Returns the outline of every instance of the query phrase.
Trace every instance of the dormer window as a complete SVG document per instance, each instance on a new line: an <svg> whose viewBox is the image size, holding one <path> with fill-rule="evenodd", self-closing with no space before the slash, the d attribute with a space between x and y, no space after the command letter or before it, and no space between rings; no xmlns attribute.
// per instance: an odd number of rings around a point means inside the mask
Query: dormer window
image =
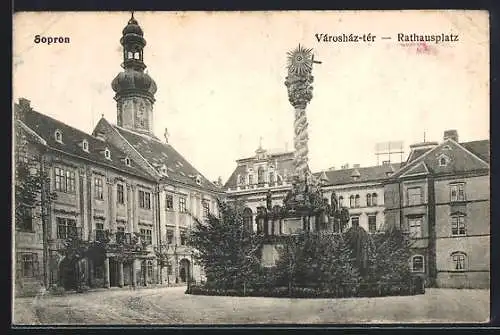
<svg viewBox="0 0 500 335"><path fill-rule="evenodd" d="M55 140L60 143L64 143L62 141L62 132L60 130L56 130L55 133Z"/></svg>
<svg viewBox="0 0 500 335"><path fill-rule="evenodd" d="M82 150L86 152L89 152L89 145L87 140L83 140L82 143Z"/></svg>
<svg viewBox="0 0 500 335"><path fill-rule="evenodd" d="M104 152L105 158L109 160L111 160L111 154L109 149L107 147Z"/></svg>
<svg viewBox="0 0 500 335"><path fill-rule="evenodd" d="M199 185L201 185L201 176L197 175L196 178L196 183Z"/></svg>
<svg viewBox="0 0 500 335"><path fill-rule="evenodd" d="M162 165L160 168L160 173L164 175L167 175L167 169L166 165Z"/></svg>
<svg viewBox="0 0 500 335"><path fill-rule="evenodd" d="M440 155L438 158L438 162L440 167L443 167L447 165L449 160L449 158L445 155Z"/></svg>
<svg viewBox="0 0 500 335"><path fill-rule="evenodd" d="M126 157L125 160L126 167L127 166L131 166L131 162L130 158Z"/></svg>

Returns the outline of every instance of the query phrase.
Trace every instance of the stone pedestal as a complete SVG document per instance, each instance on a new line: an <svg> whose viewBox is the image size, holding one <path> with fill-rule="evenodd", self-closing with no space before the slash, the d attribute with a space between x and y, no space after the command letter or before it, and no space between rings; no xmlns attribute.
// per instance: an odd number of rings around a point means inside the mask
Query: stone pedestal
<svg viewBox="0 0 500 335"><path fill-rule="evenodd" d="M106 288L110 288L110 272L109 261L109 257L105 257L104 262L104 287Z"/></svg>
<svg viewBox="0 0 500 335"><path fill-rule="evenodd" d="M119 287L123 287L124 285L124 275L123 266L123 262L120 261L118 265L118 274L119 284L118 282Z"/></svg>

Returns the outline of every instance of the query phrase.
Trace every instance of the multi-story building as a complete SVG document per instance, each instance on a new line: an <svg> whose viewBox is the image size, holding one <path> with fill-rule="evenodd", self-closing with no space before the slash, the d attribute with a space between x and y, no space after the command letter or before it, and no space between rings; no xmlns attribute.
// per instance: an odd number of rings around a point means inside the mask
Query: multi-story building
<svg viewBox="0 0 500 335"><path fill-rule="evenodd" d="M245 204L244 215L246 225L254 231L264 230L264 227L258 227L256 218L260 209L266 207L267 193L271 193L272 206L281 206L284 198L291 187L289 176L293 171L293 152L264 150L260 145L254 156L236 160L237 166L223 187L229 200L237 200L241 201ZM267 230L272 229L270 226Z"/></svg>
<svg viewBox="0 0 500 335"><path fill-rule="evenodd" d="M196 169L168 142L168 137L163 142L153 134L154 104L157 87L153 79L143 71L146 67L143 57L143 49L146 44L141 27L135 19L131 18L123 31L123 35L120 41L123 47L123 71L118 74L112 82L112 88L116 92L115 99L117 103L117 125L113 124L102 118L94 129L94 135L100 135L124 152L155 180L156 186L155 200L158 204L158 211L155 220L158 224L157 240L159 253L165 255L166 259L161 265L160 281L165 283L186 282L189 277L199 281L203 276L202 269L193 262L192 250L186 246L188 234L196 219L203 219L210 212L217 214L217 200L223 193L221 189L206 178Z"/></svg>
<svg viewBox="0 0 500 335"><path fill-rule="evenodd" d="M489 265L490 223L489 154L489 140L459 143L457 131L453 130L444 132L443 143L430 142L413 145L412 150L405 165L385 182L386 223L401 228L409 233L412 240L412 256L410 263L412 271L426 279L427 285L441 287L489 287L490 270Z"/></svg>
<svg viewBox="0 0 500 335"><path fill-rule="evenodd" d="M322 189L325 197L330 200L332 192L335 192L340 206L348 208L351 219L348 224L356 223L370 233L375 233L384 229L384 224L385 220L384 215L385 206L384 201L384 180L400 167L400 163L383 162L382 165L367 167L362 167L355 165L351 168L344 166L339 170L331 170L325 171L317 175L321 179L323 185ZM339 227L333 227L336 232Z"/></svg>
<svg viewBox="0 0 500 335"><path fill-rule="evenodd" d="M40 158L40 168L48 172L50 179L50 188L58 197L51 203L44 221L35 214L40 212L40 208L27 208L25 218L16 223L15 240L16 278L15 282L16 294L32 293L42 287L57 285L73 290L82 283L92 287L102 287L186 282L190 279L197 281L203 279L203 270L193 262L193 250L187 246L188 234L196 220L202 220L211 212L217 215L217 201L223 194L221 188L208 180L168 143L160 141L153 133L153 108L156 83L144 70L143 49L146 43L142 30L133 16L124 29L122 38L124 71L119 73L112 83L117 103L117 124L112 124L102 117L91 135L81 131L33 110L28 100L22 99L15 105L16 125L23 135L22 141L29 155ZM90 243L99 242L102 247L85 253L86 257L67 257L68 248L64 245L70 240Z"/></svg>
<svg viewBox="0 0 500 335"><path fill-rule="evenodd" d="M302 227L293 227L282 220L259 220L263 212L267 211L269 205L267 202L270 195L271 207L275 208L283 205L283 201L291 187L289 177L293 170L293 152L271 152L259 147L255 156L236 160L237 166L224 186L228 199L242 201L245 207L244 214L246 225L257 232L262 232L267 235L280 235L293 233ZM314 174L321 182L323 195L329 202L333 191L335 193L341 206L348 208L351 218L349 224L356 222L367 231L374 233L384 228L384 180L400 167L400 163L394 164L384 162L382 166L362 167L355 165L350 169L347 164L339 170L332 169ZM276 250L270 245L266 244L263 249L262 258L264 265L273 265L277 258ZM338 233L340 227L332 226L328 228ZM314 224L309 228L316 229Z"/></svg>
<svg viewBox="0 0 500 335"><path fill-rule="evenodd" d="M146 284L157 281L155 274L155 257L153 249L157 229L155 223L156 210L154 202L155 186L154 180L131 158L103 138L92 136L33 110L26 99L20 99L20 103L15 105L16 113L16 126L29 135L39 146L37 151L30 150L27 154L39 156L40 166L48 175L50 182L46 187L56 194L56 199L51 202L46 215L46 237L43 236L43 222L40 215L32 216L31 223L16 227L15 241L16 265L16 294L23 294L38 289L42 278L46 278L46 285L58 285L68 289L75 289L80 273L89 287L103 287ZM128 261L122 261L112 251L104 249L92 256L79 259L65 257L66 250L64 244L68 238L80 239L84 241L103 241L108 238L115 243L135 235L146 245L142 251L133 252ZM43 255L45 241L47 255ZM33 208L39 213L41 208Z"/></svg>

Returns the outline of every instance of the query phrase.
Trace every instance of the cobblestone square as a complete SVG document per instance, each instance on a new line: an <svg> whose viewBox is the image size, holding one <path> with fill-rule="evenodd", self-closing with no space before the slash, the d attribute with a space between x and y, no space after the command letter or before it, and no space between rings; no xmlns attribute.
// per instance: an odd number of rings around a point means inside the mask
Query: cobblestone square
<svg viewBox="0 0 500 335"><path fill-rule="evenodd" d="M202 324L327 324L358 323L442 323L487 322L489 318L489 290L427 289L425 295L371 298L323 299L303 299L195 296L184 294L185 287L130 290L112 290L54 297L16 298L14 305L14 324L19 325L105 325L120 324L131 325L138 324L161 325Z"/></svg>

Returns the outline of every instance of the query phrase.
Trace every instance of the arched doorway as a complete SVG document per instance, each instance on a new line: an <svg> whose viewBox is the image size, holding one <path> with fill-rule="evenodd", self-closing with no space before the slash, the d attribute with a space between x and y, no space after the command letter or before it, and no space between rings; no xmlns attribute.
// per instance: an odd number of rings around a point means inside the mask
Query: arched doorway
<svg viewBox="0 0 500 335"><path fill-rule="evenodd" d="M187 259L182 259L179 264L180 269L179 272L180 281L183 283L186 283L188 279L189 279L191 275L190 272L190 261Z"/></svg>
<svg viewBox="0 0 500 335"><path fill-rule="evenodd" d="M64 258L59 265L59 282L62 287L66 290L73 290L77 289L78 278L78 274L77 261L75 258Z"/></svg>

